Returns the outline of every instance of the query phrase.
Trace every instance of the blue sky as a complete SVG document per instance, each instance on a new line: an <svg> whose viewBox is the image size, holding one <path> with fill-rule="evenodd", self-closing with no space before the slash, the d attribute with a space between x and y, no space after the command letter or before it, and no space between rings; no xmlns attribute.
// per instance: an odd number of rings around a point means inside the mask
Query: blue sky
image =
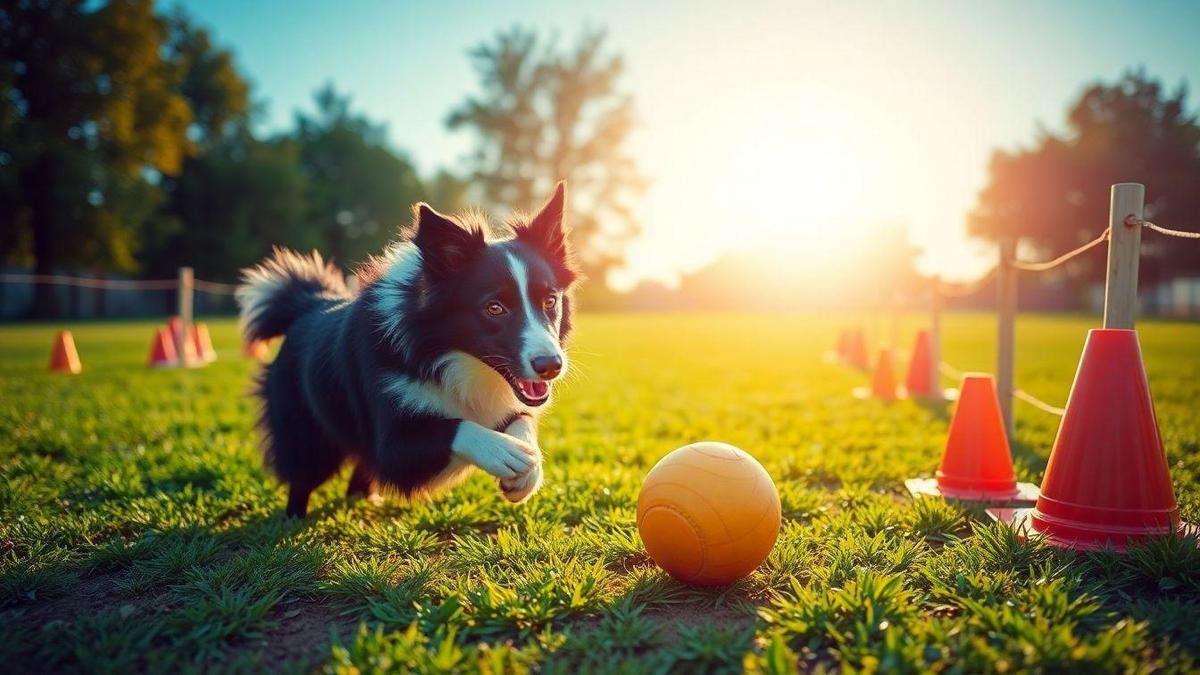
<svg viewBox="0 0 1200 675"><path fill-rule="evenodd" d="M637 102L639 126L630 146L653 185L638 206L646 233L631 253L632 272L617 281L640 277L670 279L675 272L696 267L727 250L769 248L828 258L885 227L903 226L925 251L924 269L967 278L991 262L987 248L964 237L964 217L984 183L990 151L1032 143L1039 124L1059 128L1067 107L1089 81L1115 79L1124 69L1140 65L1170 85L1200 77L1200 2L886 2L870 3L540 2L314 2L248 2L205 0L182 4L233 52L267 109L263 130L285 129L298 108L309 108L313 90L330 81L353 98L355 108L388 125L391 141L427 172L439 166L455 167L472 143L469 135L444 129L445 114L476 87L466 51L501 29L520 24L571 39L585 26L608 27L612 45L628 63L626 86Z"/></svg>

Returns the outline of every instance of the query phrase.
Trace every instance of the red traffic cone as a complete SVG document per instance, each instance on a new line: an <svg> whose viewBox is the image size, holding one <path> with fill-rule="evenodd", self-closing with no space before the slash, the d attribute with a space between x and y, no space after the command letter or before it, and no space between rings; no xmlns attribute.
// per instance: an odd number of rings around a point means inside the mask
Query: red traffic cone
<svg viewBox="0 0 1200 675"><path fill-rule="evenodd" d="M159 327L156 331L152 342L148 359L148 365L157 368L168 368L180 366L174 343L168 329Z"/></svg>
<svg viewBox="0 0 1200 675"><path fill-rule="evenodd" d="M909 365L906 378L906 386L907 392L910 396L927 398L935 396L936 381L934 382L929 334L922 329L917 335Z"/></svg>
<svg viewBox="0 0 1200 675"><path fill-rule="evenodd" d="M1039 495L1036 485L1016 482L1010 450L993 378L985 374L966 374L963 379L960 398L952 419L941 463L934 479L910 479L904 482L912 495L934 495L963 501L1032 503Z"/></svg>
<svg viewBox="0 0 1200 675"><path fill-rule="evenodd" d="M71 332L67 330L62 330L56 336L52 350L49 366L49 370L53 372L60 372L72 374L79 374L82 370L81 362L76 349Z"/></svg>
<svg viewBox="0 0 1200 675"><path fill-rule="evenodd" d="M987 511L994 518L1043 535L1053 545L1081 550L1095 550L1110 546L1121 552L1128 544L1150 536L1179 535L1195 530L1180 521L1136 332L1122 329L1093 329L1089 333L1065 411L1049 460L1035 508L1019 510L999 509Z"/></svg>
<svg viewBox="0 0 1200 675"><path fill-rule="evenodd" d="M197 358L205 362L213 362L217 360L217 355L213 347L210 335L206 325L202 323L196 323L192 325L191 338Z"/></svg>

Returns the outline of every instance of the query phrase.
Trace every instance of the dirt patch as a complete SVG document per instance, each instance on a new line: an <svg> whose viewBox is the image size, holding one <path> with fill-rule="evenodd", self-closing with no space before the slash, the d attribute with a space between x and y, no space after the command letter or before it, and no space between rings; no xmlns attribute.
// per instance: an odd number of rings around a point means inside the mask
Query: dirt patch
<svg viewBox="0 0 1200 675"><path fill-rule="evenodd" d="M273 608L271 613L274 626L261 638L243 642L232 650L232 654L247 652L258 654L263 664L273 667L286 663L310 667L317 665L327 658L333 634L337 635L342 644L346 644L352 640L360 620L355 615L343 615L339 609L312 600L298 599L290 602L286 601Z"/></svg>

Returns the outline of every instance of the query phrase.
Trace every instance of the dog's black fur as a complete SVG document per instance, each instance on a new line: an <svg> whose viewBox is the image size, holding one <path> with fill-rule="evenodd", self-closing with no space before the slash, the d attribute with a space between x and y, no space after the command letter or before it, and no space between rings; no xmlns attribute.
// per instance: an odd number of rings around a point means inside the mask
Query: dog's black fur
<svg viewBox="0 0 1200 675"><path fill-rule="evenodd" d="M409 495L450 483L471 463L496 474L507 494L525 498L540 484L541 470L533 424L549 396L549 383L560 371L548 366L534 374L529 363L532 349L543 365L557 358L565 371L565 343L571 328L570 289L578 278L563 231L564 187L561 183L547 205L532 219L509 222L513 237L489 241L482 223L442 216L424 204L416 204L414 228L384 255L370 262L361 274L362 288L350 293L337 270L317 255L303 256L279 249L259 267L246 270L238 293L246 341L286 336L276 359L262 373L258 392L263 402L261 426L266 435L265 462L290 489L287 514L304 517L310 494L349 461L355 464L348 493L370 495L378 482ZM533 469L514 448L537 459ZM496 433L516 429L515 437Z"/></svg>

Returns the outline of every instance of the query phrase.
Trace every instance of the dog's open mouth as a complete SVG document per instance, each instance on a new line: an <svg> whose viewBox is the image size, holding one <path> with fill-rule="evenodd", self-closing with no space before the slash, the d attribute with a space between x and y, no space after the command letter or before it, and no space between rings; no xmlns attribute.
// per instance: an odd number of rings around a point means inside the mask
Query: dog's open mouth
<svg viewBox="0 0 1200 675"><path fill-rule="evenodd" d="M549 399L551 383L544 381L523 379L516 376L506 368L492 366L511 386L517 398L526 405L534 407L542 405Z"/></svg>
<svg viewBox="0 0 1200 675"><path fill-rule="evenodd" d="M515 389L520 399L525 403L531 405L538 405L546 401L549 397L550 387L549 383L542 381L535 381L529 380L515 379Z"/></svg>

